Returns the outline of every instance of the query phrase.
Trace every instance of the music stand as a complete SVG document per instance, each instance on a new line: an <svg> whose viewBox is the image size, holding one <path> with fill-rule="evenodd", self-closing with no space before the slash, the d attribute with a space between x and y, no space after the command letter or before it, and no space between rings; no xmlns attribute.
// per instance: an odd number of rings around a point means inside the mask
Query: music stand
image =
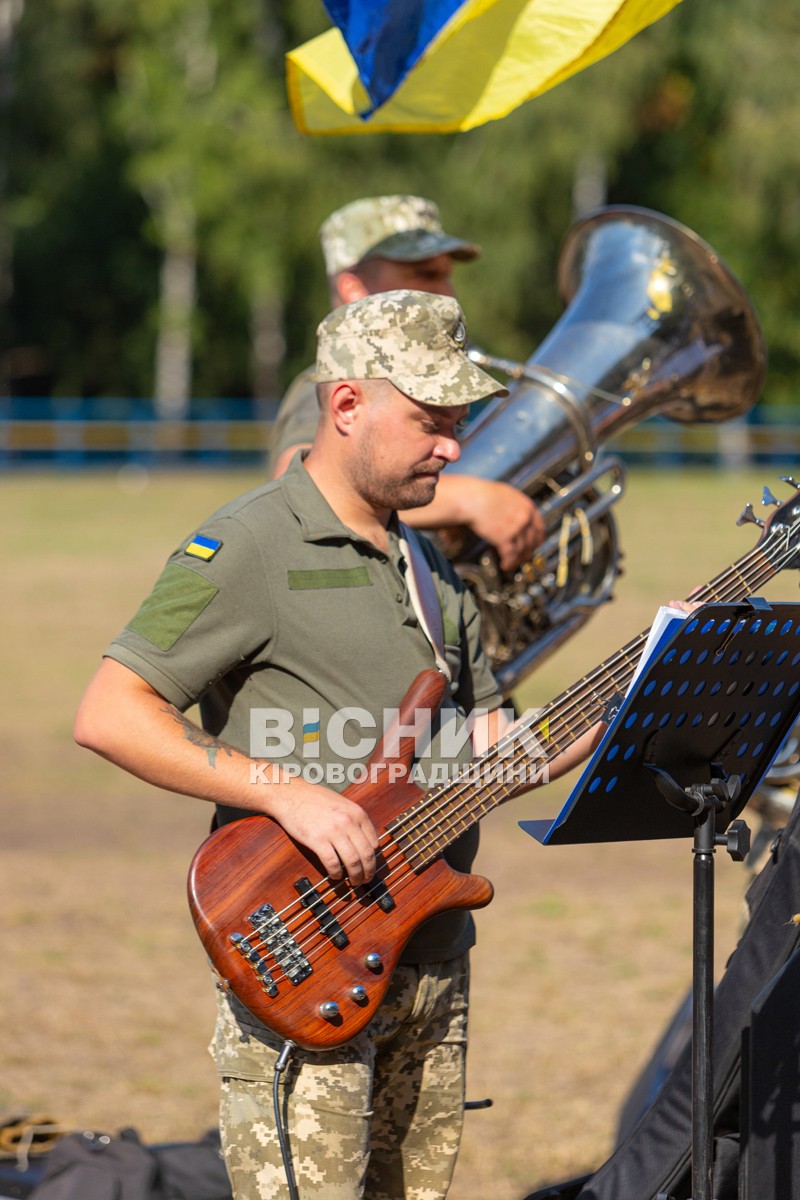
<svg viewBox="0 0 800 1200"><path fill-rule="evenodd" d="M659 839L694 835L693 872L692 1200L710 1200L713 1165L713 1112L712 1043L713 998L714 846L724 845L733 858L744 858L749 847L749 830L737 817L760 781L800 712L800 603L770 604L758 598L735 604L707 604L686 618L671 618L624 699L617 700L609 728L558 816L552 821L521 821L520 827L544 844Z"/></svg>

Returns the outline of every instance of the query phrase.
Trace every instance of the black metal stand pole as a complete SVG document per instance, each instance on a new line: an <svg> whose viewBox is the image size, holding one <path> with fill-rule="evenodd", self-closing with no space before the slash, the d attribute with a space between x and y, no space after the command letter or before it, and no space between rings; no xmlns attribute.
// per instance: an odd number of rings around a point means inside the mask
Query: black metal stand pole
<svg viewBox="0 0 800 1200"><path fill-rule="evenodd" d="M715 807L712 801L696 820L694 840L693 936L694 942L693 973L692 1118L692 1200L712 1200L713 1144L713 995Z"/></svg>
<svg viewBox="0 0 800 1200"><path fill-rule="evenodd" d="M648 764L658 789L672 807L692 814L694 829L693 858L693 977L692 1000L692 1127L691 1200L712 1200L713 1174L713 1049L714 955L714 854L716 845L725 845L730 856L741 861L749 849L749 831L743 821L734 821L725 834L716 834L716 817L720 810L737 799L741 790L741 777L731 775L724 779L717 765L711 763L712 783L683 788L663 769Z"/></svg>

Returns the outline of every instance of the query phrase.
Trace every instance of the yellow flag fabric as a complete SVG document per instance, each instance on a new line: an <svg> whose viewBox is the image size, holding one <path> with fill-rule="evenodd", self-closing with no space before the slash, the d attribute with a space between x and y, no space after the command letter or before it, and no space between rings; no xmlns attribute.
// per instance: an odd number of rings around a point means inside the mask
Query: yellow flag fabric
<svg viewBox="0 0 800 1200"><path fill-rule="evenodd" d="M287 54L287 87L293 116L299 131L311 134L344 134L385 132L440 133L463 131L506 115L516 107L618 49L635 34L673 9L681 0L469 0L460 7L391 97L365 120L358 116L372 107L342 34L337 27Z"/></svg>

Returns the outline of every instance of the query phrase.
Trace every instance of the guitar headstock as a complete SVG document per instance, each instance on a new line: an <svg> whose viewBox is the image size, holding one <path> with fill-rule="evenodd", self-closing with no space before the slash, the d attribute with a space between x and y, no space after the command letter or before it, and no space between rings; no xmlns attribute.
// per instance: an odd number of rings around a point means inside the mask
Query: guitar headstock
<svg viewBox="0 0 800 1200"><path fill-rule="evenodd" d="M762 506L774 505L775 509L766 520L756 517L752 504L748 503L737 521L739 525L751 523L758 525L762 530L757 547L767 555L777 570L800 568L800 484L790 476L782 476L780 481L790 485L794 490L793 495L782 503L774 496L769 488L765 486L762 495Z"/></svg>

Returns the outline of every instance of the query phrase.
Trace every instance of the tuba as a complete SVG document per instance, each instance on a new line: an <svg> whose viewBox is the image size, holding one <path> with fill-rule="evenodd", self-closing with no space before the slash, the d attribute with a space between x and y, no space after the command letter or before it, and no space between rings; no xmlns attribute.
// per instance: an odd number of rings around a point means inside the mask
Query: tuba
<svg viewBox="0 0 800 1200"><path fill-rule="evenodd" d="M470 350L473 360L510 376L510 395L489 404L463 437L461 459L447 471L504 481L528 493L538 503L546 524L546 538L531 560L512 573L501 572L493 549L473 538L448 549L456 569L474 593L482 616L484 647L505 696L586 622L596 607L610 599L620 567L620 553L612 508L624 490L624 466L618 458L601 454L601 443L656 412L679 422L716 422L744 414L756 402L765 376L766 353L757 317L740 283L711 248L692 231L662 214L632 206L602 208L573 225L566 238L558 264L558 288L566 311L530 359L522 365Z"/></svg>

